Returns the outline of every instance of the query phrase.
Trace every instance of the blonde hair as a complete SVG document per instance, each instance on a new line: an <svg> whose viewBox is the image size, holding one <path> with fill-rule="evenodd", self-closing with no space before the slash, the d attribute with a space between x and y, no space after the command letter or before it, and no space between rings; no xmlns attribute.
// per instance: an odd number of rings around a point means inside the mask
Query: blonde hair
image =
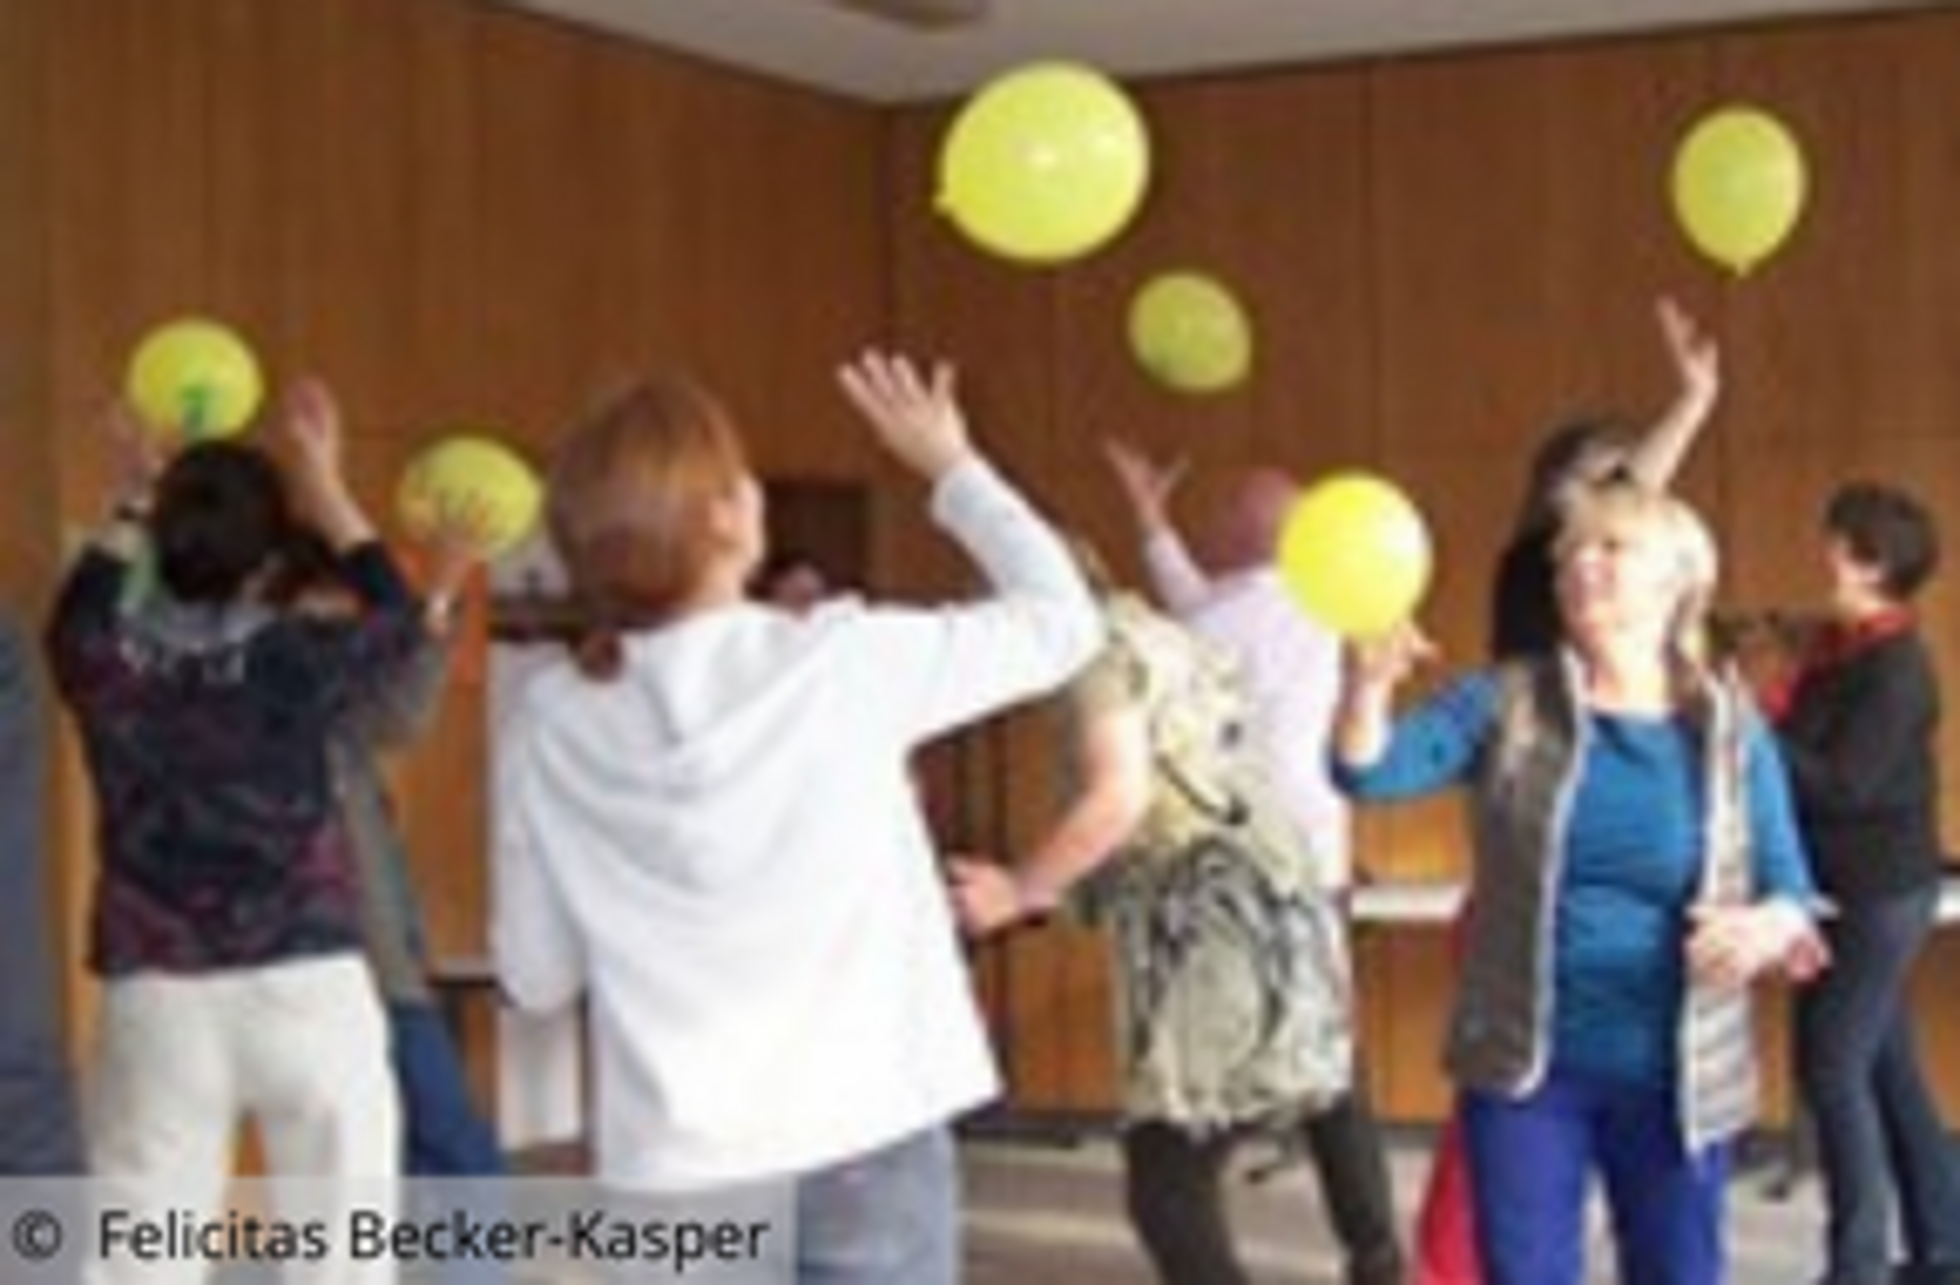
<svg viewBox="0 0 1960 1285"><path fill-rule="evenodd" d="M1615 536L1660 544L1675 569L1675 597L1669 613L1667 640L1670 661L1683 678L1704 676L1707 668L1707 618L1719 577L1719 558L1716 543L1706 523L1692 507L1673 495L1624 480L1585 488L1575 499L1564 520L1554 550L1561 566L1579 546Z"/></svg>
<svg viewBox="0 0 1960 1285"><path fill-rule="evenodd" d="M575 647L581 669L593 677L607 678L619 670L623 632L659 625L698 588L720 550L712 506L735 491L749 474L745 451L729 416L712 396L686 380L667 379L637 384L608 400L570 432L556 451L547 486L547 521L585 623Z"/></svg>

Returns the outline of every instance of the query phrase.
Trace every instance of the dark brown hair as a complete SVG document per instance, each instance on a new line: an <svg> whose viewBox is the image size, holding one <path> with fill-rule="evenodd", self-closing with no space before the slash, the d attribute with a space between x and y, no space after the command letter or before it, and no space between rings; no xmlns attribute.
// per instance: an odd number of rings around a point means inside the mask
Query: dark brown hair
<svg viewBox="0 0 1960 1285"><path fill-rule="evenodd" d="M1872 481L1857 481L1843 484L1828 501L1824 522L1826 532L1841 539L1857 561L1877 571L1884 595L1900 604L1913 598L1938 568L1939 542L1936 523L1930 512L1912 495L1898 487Z"/></svg>
<svg viewBox="0 0 1960 1285"><path fill-rule="evenodd" d="M669 378L640 383L605 401L559 445L547 487L547 521L586 625L575 644L580 669L596 679L616 675L622 660L623 634L660 625L696 591L719 549L712 514L714 503L730 495L749 474L745 452L731 420L715 398L685 379Z"/></svg>

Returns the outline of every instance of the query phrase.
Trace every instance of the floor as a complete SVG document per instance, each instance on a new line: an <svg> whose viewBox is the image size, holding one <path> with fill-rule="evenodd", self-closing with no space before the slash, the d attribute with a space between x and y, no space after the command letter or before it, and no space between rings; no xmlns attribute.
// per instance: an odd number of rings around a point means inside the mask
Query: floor
<svg viewBox="0 0 1960 1285"><path fill-rule="evenodd" d="M1123 1217L1114 1149L1100 1139L1074 1142L968 1142L966 1146L968 1285L1155 1285ZM1255 1182L1242 1174L1233 1185L1233 1211L1246 1263L1258 1285L1338 1285L1337 1263L1329 1247L1309 1172L1295 1168ZM1799 1182L1791 1192L1763 1166L1741 1172L1730 1193L1732 1285L1798 1285L1814 1278L1821 1215L1815 1181ZM1405 1214L1413 1213L1427 1161L1427 1139L1410 1135L1395 1142L1392 1159L1398 1202ZM1602 1230L1593 1236L1592 1283L1613 1280Z"/></svg>

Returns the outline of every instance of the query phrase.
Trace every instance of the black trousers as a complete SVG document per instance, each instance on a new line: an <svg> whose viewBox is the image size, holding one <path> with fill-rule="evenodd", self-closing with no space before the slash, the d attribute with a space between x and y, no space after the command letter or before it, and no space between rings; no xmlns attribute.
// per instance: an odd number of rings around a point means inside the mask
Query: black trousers
<svg viewBox="0 0 1960 1285"><path fill-rule="evenodd" d="M1141 1122L1126 1129L1123 1139L1128 1214L1163 1285L1250 1285L1233 1243L1222 1190L1222 1173L1234 1150L1251 1135L1227 1131L1199 1138L1166 1122ZM1316 1171L1331 1227L1343 1253L1345 1285L1402 1285L1406 1274L1380 1131L1358 1076L1355 1090L1302 1124L1303 1143Z"/></svg>

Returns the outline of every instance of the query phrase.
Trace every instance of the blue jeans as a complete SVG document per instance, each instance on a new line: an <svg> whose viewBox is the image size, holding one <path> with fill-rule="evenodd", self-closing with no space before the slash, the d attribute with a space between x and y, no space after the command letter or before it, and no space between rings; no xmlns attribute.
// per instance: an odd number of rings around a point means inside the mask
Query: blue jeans
<svg viewBox="0 0 1960 1285"><path fill-rule="evenodd" d="M959 1180L952 1131L940 1125L849 1161L802 1175L796 1182L795 1198L797 1223L796 1278L798 1285L954 1285L959 1276Z"/></svg>
<svg viewBox="0 0 1960 1285"><path fill-rule="evenodd" d="M410 1177L444 1180L430 1188L410 1187L411 1200L433 1200L429 1205L410 1205L410 1217L443 1217L459 1206L476 1221L496 1222L508 1214L507 1198L495 1183L508 1169L494 1130L476 1109L450 1027L432 1004L391 1002L387 1006L392 1067L401 1103L402 1171ZM438 1281L443 1285L504 1285L511 1273L499 1262L464 1255L439 1263L431 1274L413 1279Z"/></svg>
<svg viewBox="0 0 1960 1285"><path fill-rule="evenodd" d="M475 1107L453 1037L436 1007L427 1004L389 1003L392 1067L402 1100L403 1172L414 1177L488 1177L506 1173L505 1159L493 1130Z"/></svg>
<svg viewBox="0 0 1960 1285"><path fill-rule="evenodd" d="M1906 991L1910 973L1931 929L1939 892L1931 888L1873 902L1844 904L1838 915L1823 922L1833 961L1826 973L1799 994L1796 1011L1797 1077L1813 1119L1827 1206L1827 1283L1839 1285L1889 1281L1894 1218L1900 1222L1909 1267L1960 1264L1960 1190L1945 1128L1920 1071Z"/></svg>
<svg viewBox="0 0 1960 1285"><path fill-rule="evenodd" d="M1461 1095L1460 1114L1472 1179L1479 1250L1487 1285L1579 1285L1584 1277L1585 1208L1594 1170L1604 1180L1622 1285L1716 1285L1724 1279L1723 1196L1728 1164L1726 1146L1689 1154L1681 1139L1674 1093L1553 1070L1535 1091L1519 1099L1470 1090Z"/></svg>

